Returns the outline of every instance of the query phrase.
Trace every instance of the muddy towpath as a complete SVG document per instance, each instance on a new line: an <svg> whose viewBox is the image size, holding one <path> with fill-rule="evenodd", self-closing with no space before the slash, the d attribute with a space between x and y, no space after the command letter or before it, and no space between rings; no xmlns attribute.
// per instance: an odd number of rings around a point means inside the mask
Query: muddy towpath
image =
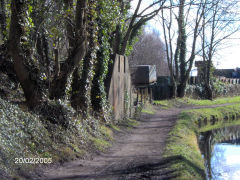
<svg viewBox="0 0 240 180"><path fill-rule="evenodd" d="M118 138L117 137L112 147L106 152L98 155L89 160L78 160L66 163L64 165L57 168L51 168L47 170L37 179L60 180L70 180L87 179L91 180L100 179L108 180L139 179L171 179L176 177L175 173L165 168L170 161L161 157L163 152L168 134L171 129L174 125L177 119L177 115L182 111L178 108L166 109L162 109L155 107L156 111L155 114L142 114L139 120L139 125Z"/></svg>

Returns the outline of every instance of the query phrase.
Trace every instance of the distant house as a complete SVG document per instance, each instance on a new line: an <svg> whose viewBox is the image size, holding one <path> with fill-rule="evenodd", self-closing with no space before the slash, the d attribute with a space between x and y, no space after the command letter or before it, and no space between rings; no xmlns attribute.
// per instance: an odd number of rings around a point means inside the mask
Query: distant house
<svg viewBox="0 0 240 180"><path fill-rule="evenodd" d="M220 76L228 78L240 78L240 68L235 68L237 69L216 69L213 74L216 76Z"/></svg>
<svg viewBox="0 0 240 180"><path fill-rule="evenodd" d="M240 68L235 68L237 69L215 69L213 73L214 76L229 78L240 78ZM200 76L204 73L204 69L205 63L202 61L196 61L195 64L196 68L197 66L198 76Z"/></svg>

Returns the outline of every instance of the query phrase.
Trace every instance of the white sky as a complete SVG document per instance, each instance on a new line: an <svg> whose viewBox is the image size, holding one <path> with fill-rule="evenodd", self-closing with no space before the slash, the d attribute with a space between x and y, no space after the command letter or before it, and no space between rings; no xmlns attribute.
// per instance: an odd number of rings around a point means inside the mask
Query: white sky
<svg viewBox="0 0 240 180"><path fill-rule="evenodd" d="M240 32L238 33L237 33L228 40L228 47L226 47L218 51L218 53L215 57L213 61L216 68L223 69L233 68L240 67ZM163 34L162 28L160 23L155 20L152 20L147 23L147 28L148 30L155 29L160 32L160 36L164 35ZM152 0L143 0L140 10L147 6L148 4L152 2ZM133 11L136 6L138 1L139 0L133 0L132 4L133 6ZM198 60L197 57L196 60Z"/></svg>

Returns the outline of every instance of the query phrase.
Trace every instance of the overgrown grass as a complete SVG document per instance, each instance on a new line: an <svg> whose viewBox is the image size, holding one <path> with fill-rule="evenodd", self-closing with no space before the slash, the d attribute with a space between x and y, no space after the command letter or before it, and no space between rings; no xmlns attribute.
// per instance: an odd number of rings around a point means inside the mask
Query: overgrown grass
<svg viewBox="0 0 240 180"><path fill-rule="evenodd" d="M112 124L110 124L109 127L116 131L120 132L121 130L119 126Z"/></svg>
<svg viewBox="0 0 240 180"><path fill-rule="evenodd" d="M227 106L208 109L208 108L201 109L189 110L182 112L179 116L179 118L174 127L171 131L168 138L167 143L165 150L163 154L164 157L172 157L177 156L182 158L176 163L171 165L171 168L176 169L179 173L178 179L205 179L205 172L204 161L201 154L198 144L198 136L199 132L222 126L228 125L232 125L234 123L240 123L238 120L233 121L232 118L237 119L237 117L240 117L240 107L239 103L234 105L229 105ZM199 122L204 122L203 126L199 129ZM215 122L212 120L215 119Z"/></svg>
<svg viewBox="0 0 240 180"><path fill-rule="evenodd" d="M100 138L89 136L89 139L94 147L95 149L96 147L96 150L104 151L105 150L111 146L111 144L109 142L102 138Z"/></svg>
<svg viewBox="0 0 240 180"><path fill-rule="evenodd" d="M159 106L161 106L161 108L166 109L173 107L174 105L175 104L173 99L171 100L157 100L153 101L153 104Z"/></svg>
<svg viewBox="0 0 240 180"><path fill-rule="evenodd" d="M102 126L101 124L100 129L101 134L105 136L106 139L107 137L107 139L112 141L113 139L113 133L111 129L103 125Z"/></svg>
<svg viewBox="0 0 240 180"><path fill-rule="evenodd" d="M177 107L182 104L186 104L190 105L190 104L194 105L205 106L214 105L223 104L240 103L240 96L236 96L234 97L229 97L217 98L212 101L210 100L200 100L188 98L179 98L167 100L159 100L153 101L153 104L159 106L164 109L167 109L173 107Z"/></svg>
<svg viewBox="0 0 240 180"><path fill-rule="evenodd" d="M217 98L212 101L210 100L200 100L192 99L188 98L178 99L179 102L190 104L203 106L212 105L220 104L235 103L240 103L240 96L236 96L234 97L229 97Z"/></svg>
<svg viewBox="0 0 240 180"><path fill-rule="evenodd" d="M120 122L119 122L118 126L120 127L129 128L127 129L132 129L132 128L137 126L139 123L137 120L129 118L128 118L124 120Z"/></svg>
<svg viewBox="0 0 240 180"><path fill-rule="evenodd" d="M150 114L155 114L155 111L152 105L148 103L146 103L142 109L142 111L140 112Z"/></svg>

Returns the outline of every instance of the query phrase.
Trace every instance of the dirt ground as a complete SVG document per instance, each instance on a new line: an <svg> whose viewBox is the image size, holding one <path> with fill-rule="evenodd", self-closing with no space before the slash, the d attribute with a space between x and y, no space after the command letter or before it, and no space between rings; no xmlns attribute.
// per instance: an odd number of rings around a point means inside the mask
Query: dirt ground
<svg viewBox="0 0 240 180"><path fill-rule="evenodd" d="M51 168L47 170L37 179L60 180L68 180L87 179L91 180L100 179L108 180L129 179L171 179L176 176L173 171L165 169L166 165L172 160L162 159L161 155L164 149L167 137L177 118L177 116L181 110L179 109L172 109L164 110L156 107L156 113L152 115L150 114L142 114L139 120L139 125L131 130L117 137L112 147L106 152L98 155L88 160L78 160L66 163L64 165L57 168Z"/></svg>
<svg viewBox="0 0 240 180"><path fill-rule="evenodd" d="M178 108L164 109L154 106L156 114L142 114L139 120L139 125L131 130L126 131L115 137L115 141L112 147L106 152L92 157L86 160L78 160L66 163L58 167L53 167L40 172L40 176L30 179L53 180L77 180L81 179L92 180L145 180L175 179L177 176L176 171L167 169L168 166L178 160L178 157L166 158L162 158L162 154L170 131L175 124L178 114L183 110L205 108L212 108L229 105L227 104L208 106L202 106L184 105L180 104Z"/></svg>

